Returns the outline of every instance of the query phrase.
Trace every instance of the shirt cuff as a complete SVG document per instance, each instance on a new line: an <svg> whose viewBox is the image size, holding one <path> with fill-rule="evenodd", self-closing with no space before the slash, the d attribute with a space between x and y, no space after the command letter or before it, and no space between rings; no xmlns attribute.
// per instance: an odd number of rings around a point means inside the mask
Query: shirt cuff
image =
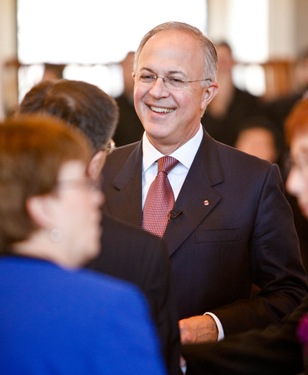
<svg viewBox="0 0 308 375"><path fill-rule="evenodd" d="M218 332L218 337L217 341L219 341L223 339L224 339L224 332L223 327L220 321L216 315L212 313L208 312L204 313L204 315L210 315L214 320L217 326Z"/></svg>

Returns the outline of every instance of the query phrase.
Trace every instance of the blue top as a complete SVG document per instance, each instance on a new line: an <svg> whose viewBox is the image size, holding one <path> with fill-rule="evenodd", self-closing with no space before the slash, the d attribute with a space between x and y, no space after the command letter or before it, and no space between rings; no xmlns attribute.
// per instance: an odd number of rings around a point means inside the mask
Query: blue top
<svg viewBox="0 0 308 375"><path fill-rule="evenodd" d="M89 271L81 270L67 270L47 261L17 256L0 257L0 373L7 375L65 375L120 375L124 374L157 375L166 374L159 350L157 337L144 299L140 292L129 284L106 276L99 276Z"/></svg>

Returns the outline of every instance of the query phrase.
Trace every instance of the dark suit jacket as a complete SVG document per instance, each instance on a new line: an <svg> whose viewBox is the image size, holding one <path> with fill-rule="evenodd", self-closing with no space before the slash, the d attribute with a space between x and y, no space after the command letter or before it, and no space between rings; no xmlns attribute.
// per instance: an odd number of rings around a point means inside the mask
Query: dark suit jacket
<svg viewBox="0 0 308 375"><path fill-rule="evenodd" d="M152 316L157 328L159 337L162 344L162 351L167 363L170 374L178 375L180 370L179 367L180 345L178 326L178 316L169 260L165 244L163 240L144 231L104 215L103 218L103 232L101 250L99 256L87 265L88 268L131 282L138 286L143 292L147 298Z"/></svg>
<svg viewBox="0 0 308 375"><path fill-rule="evenodd" d="M183 347L183 354L187 361L187 371L186 375L220 375L249 375L287 375L298 374L303 371L303 358L302 347L297 338L296 332L299 320L303 314L308 312L308 296L297 309L285 320L281 326L273 325L264 330L252 330L249 332L236 335L230 337L217 343L213 343L193 345L188 345Z"/></svg>
<svg viewBox="0 0 308 375"><path fill-rule="evenodd" d="M180 318L203 314L206 310L215 313L221 321L226 335L257 327L264 327L271 322L279 322L287 314L293 311L307 292L307 281L300 257L298 242L290 206L285 199L278 166L249 155L217 142L205 133L201 144L174 206L174 211L181 214L170 220L164 236L172 263ZM134 144L121 147L108 157L104 170L104 191L107 197L105 208L112 216L140 226L142 217L141 183L142 165L142 148L139 142ZM252 299L253 284L257 285L258 294Z"/></svg>

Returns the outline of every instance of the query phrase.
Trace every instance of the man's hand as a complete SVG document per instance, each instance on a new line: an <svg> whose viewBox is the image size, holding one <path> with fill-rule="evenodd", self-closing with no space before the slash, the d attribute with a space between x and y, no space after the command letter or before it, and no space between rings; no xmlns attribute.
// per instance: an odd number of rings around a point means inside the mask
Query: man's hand
<svg viewBox="0 0 308 375"><path fill-rule="evenodd" d="M201 316L196 316L180 320L179 325L181 340L181 344L199 343L211 341L217 341L218 337L218 329L214 320L210 315L203 315Z"/></svg>

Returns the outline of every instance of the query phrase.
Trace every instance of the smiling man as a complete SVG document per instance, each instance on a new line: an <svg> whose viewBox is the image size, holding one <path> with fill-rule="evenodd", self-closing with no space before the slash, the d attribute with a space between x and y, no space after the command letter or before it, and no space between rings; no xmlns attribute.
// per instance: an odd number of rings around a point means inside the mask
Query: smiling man
<svg viewBox="0 0 308 375"><path fill-rule="evenodd" d="M175 279L182 343L216 341L230 334L247 330L254 327L264 327L271 322L278 322L298 305L307 291L306 277L301 261L297 237L291 209L284 196L283 185L278 166L251 156L215 141L201 125L200 120L207 107L218 91L218 84L216 80L217 56L214 44L197 29L187 24L178 22L169 22L157 26L144 36L135 55L133 78L135 82L134 93L135 108L145 130L140 142L121 147L108 157L104 173L104 191L107 197L105 209L111 215L162 236L166 241ZM162 212L167 203L160 205L162 197L171 207ZM157 216L154 228L153 220Z"/></svg>

